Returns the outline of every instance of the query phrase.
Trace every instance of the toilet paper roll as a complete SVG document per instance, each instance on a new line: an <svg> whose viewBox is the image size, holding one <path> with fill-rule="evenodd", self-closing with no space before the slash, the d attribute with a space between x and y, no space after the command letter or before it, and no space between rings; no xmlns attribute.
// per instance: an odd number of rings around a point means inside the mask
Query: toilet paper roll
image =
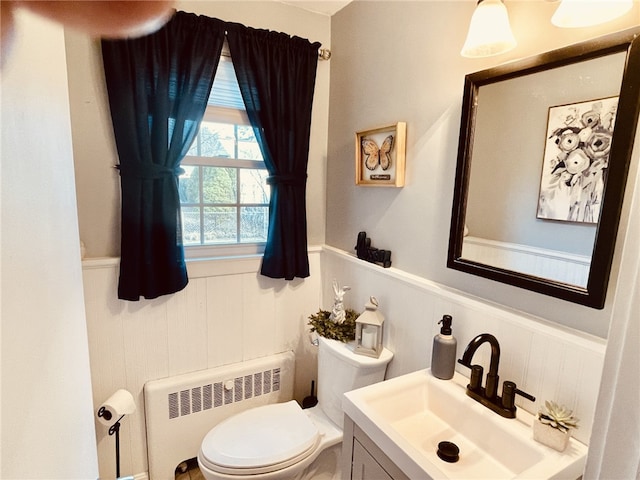
<svg viewBox="0 0 640 480"><path fill-rule="evenodd" d="M111 426L124 415L135 413L136 407L134 399L130 392L121 388L108 398L99 408L97 412L98 419L104 426Z"/></svg>

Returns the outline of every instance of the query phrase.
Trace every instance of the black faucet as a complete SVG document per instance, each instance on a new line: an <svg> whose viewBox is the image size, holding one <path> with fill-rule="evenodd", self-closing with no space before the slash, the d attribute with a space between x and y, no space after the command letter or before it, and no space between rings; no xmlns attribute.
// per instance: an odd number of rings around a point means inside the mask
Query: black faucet
<svg viewBox="0 0 640 480"><path fill-rule="evenodd" d="M502 397L498 395L499 376L498 371L500 356L500 347L496 338L492 334L482 333L470 341L458 363L471 369L470 381L466 391L467 395L505 418L516 418L515 394L519 394L531 401L535 401L535 397L517 388L515 382L505 381L503 385ZM478 348L485 343L489 343L491 347L491 355L489 371L486 377L485 387L482 387L483 366L477 365L472 365L471 360Z"/></svg>

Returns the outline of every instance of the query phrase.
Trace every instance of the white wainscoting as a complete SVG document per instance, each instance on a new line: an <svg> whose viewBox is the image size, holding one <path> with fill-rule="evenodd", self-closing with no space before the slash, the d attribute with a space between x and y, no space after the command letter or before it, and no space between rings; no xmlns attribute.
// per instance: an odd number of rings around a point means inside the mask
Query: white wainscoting
<svg viewBox="0 0 640 480"><path fill-rule="evenodd" d="M309 345L306 325L308 316L321 306L320 247L309 250L310 277L289 282L259 276L260 257L239 257L228 259L188 260L189 284L182 292L152 300L129 302L117 300L118 259L92 259L83 261L83 275L94 403L96 408L117 389L124 388L132 392L137 404L137 412L121 421L121 472L122 476L143 474L148 471L144 406L142 388L147 381L257 358L292 349L296 355L295 397L300 400L309 393L310 383L316 376L315 349ZM107 428L96 421L96 431L101 478L115 478L115 438L108 435Z"/></svg>
<svg viewBox="0 0 640 480"><path fill-rule="evenodd" d="M463 249L463 258L485 264L543 278L548 278L561 282L586 287L590 268L590 257L506 242L501 242L469 236L464 238Z"/></svg>
<svg viewBox="0 0 640 480"><path fill-rule="evenodd" d="M392 377L429 367L431 361L432 339L439 331L438 322L445 313L453 315L453 333L458 342L456 358L461 358L466 346L472 338L481 333L492 333L501 345L500 380L512 380L523 390L537 397L535 404L516 396L516 404L535 414L545 400L555 400L570 407L582 421L574 436L583 443L588 443L592 426L604 359L605 340L549 323L542 319L533 317L467 296L462 293L391 267L387 269L361 260L340 250L325 246L322 262L324 298L330 298L330 279L337 278L341 284L351 286L344 303L360 311L371 294L378 299L380 311L385 315L384 345L395 353L386 375ZM483 365L486 373L489 366L490 348L482 345L473 361ZM456 370L469 377L469 370L457 363Z"/></svg>
<svg viewBox="0 0 640 480"><path fill-rule="evenodd" d="M124 419L121 431L121 474L143 478L148 472L142 387L146 381L260 357L290 349L296 353L295 397L300 400L309 393L310 380L316 376L315 350L307 343L307 316L321 308L330 309L333 297L332 280L351 287L345 298L345 306L361 311L371 295L377 296L385 318L385 346L395 353L387 375L393 377L428 367L431 359L432 338L439 330L437 323L444 314L452 314L459 359L467 343L477 334L487 332L495 335L501 344L500 376L537 397L536 404L518 398L518 405L534 413L545 399L553 399L573 408L582 422L574 437L587 444L589 439L603 365L606 341L477 299L392 267L387 269L361 260L341 250L326 246L310 250L311 277L288 282L266 278L258 274L261 259L254 257L189 262L190 284L178 294L148 301L128 302L117 300L118 260L84 260L83 269L94 405L98 406L117 389L126 388L136 397L138 412ZM105 427L96 422L101 478L115 478L114 438L109 437ZM474 360L488 368L489 348L481 347ZM460 373L469 375L465 368L458 365Z"/></svg>

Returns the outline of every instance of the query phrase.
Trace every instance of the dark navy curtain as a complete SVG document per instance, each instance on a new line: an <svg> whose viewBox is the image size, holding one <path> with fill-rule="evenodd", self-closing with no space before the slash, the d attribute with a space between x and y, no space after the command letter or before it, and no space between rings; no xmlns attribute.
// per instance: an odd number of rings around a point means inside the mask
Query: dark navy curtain
<svg viewBox="0 0 640 480"><path fill-rule="evenodd" d="M188 281L182 243L178 177L181 172L179 165L195 137L204 113L224 42L225 23L219 20L178 11L167 24L154 34L134 39L102 41L103 62L118 156L121 181L121 256L118 297L125 300L137 300L141 297L152 298L184 289Z"/></svg>
<svg viewBox="0 0 640 480"><path fill-rule="evenodd" d="M309 264L307 251L306 198L306 183L312 103L320 43L312 43L305 39L271 31L255 29L234 23L227 23L227 39L237 78L248 116L256 134L269 175L267 182L271 185L268 236L260 272L265 276L290 280L296 277L309 277Z"/></svg>

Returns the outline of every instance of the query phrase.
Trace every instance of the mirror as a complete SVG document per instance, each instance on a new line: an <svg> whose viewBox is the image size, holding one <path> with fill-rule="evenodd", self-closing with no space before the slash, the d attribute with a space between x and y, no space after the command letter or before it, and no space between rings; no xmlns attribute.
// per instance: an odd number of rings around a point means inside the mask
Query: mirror
<svg viewBox="0 0 640 480"><path fill-rule="evenodd" d="M595 308L603 309L611 267L625 187L640 109L640 29L635 28L467 75L465 83L447 267Z"/></svg>

